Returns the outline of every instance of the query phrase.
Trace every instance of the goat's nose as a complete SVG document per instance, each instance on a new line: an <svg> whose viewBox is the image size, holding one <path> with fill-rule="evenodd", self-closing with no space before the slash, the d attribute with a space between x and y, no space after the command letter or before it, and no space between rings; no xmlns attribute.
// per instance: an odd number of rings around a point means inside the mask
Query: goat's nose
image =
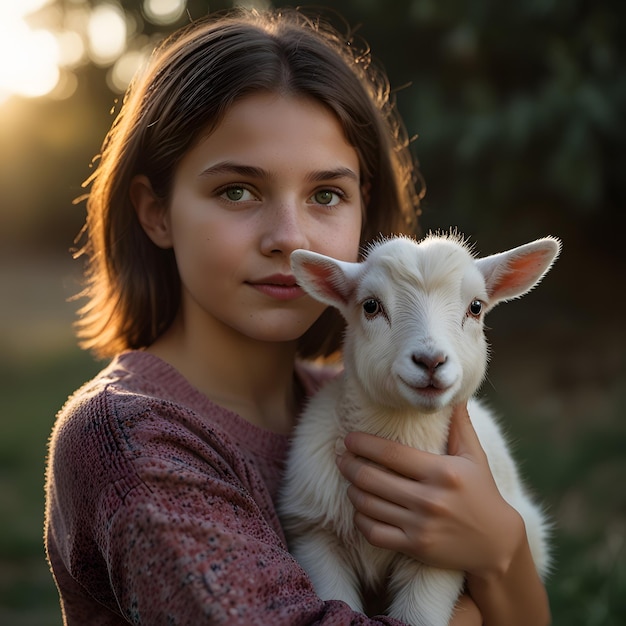
<svg viewBox="0 0 626 626"><path fill-rule="evenodd" d="M447 356L443 353L412 353L412 360L418 367L427 371L432 374L439 367L447 361Z"/></svg>

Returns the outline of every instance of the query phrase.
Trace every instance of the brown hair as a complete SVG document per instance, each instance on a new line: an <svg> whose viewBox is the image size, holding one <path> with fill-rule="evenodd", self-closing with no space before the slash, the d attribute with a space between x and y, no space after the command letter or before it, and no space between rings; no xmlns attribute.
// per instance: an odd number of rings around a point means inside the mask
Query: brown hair
<svg viewBox="0 0 626 626"><path fill-rule="evenodd" d="M338 117L349 142L355 147L360 161L362 189L367 189L362 244L383 234L415 232L420 195L416 188L417 175L404 129L392 101L387 76L374 65L368 51L318 17L307 17L301 10L276 10L261 12L240 9L212 15L190 24L172 35L156 50L147 70L130 87L120 112L104 142L97 169L88 181L87 221L81 233L85 240L77 255L86 255L86 286L80 296L88 298L77 323L81 346L92 350L99 358L109 357L122 350L148 347L172 322L180 305L180 281L173 252L156 247L143 231L129 197L130 182L138 173L147 176L156 194L167 201L178 162L193 145L218 125L229 106L244 96L261 90L308 96L325 104ZM301 339L298 353L303 357L328 356L339 347L343 324L334 310L328 310Z"/></svg>

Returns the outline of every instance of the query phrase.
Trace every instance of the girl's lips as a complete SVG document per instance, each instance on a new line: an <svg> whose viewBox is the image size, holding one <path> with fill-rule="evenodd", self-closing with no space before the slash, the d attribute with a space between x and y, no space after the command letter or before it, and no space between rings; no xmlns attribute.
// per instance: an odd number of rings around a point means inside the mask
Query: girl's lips
<svg viewBox="0 0 626 626"><path fill-rule="evenodd" d="M299 298L305 293L303 289L298 286L293 276L278 275L274 275L257 280L249 283L255 289L268 296L278 300L291 300Z"/></svg>
<svg viewBox="0 0 626 626"><path fill-rule="evenodd" d="M275 299L280 300L291 300L296 299L304 295L304 291L297 285L291 285L293 286L265 283L252 283L251 286L262 293Z"/></svg>

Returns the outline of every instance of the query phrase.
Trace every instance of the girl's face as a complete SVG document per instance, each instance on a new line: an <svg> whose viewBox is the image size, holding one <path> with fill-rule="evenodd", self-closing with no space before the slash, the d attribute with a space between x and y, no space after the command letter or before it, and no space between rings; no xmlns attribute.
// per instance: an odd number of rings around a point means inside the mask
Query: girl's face
<svg viewBox="0 0 626 626"><path fill-rule="evenodd" d="M362 210L359 161L355 149L348 144L336 116L321 104L311 99L260 93L244 98L231 107L218 127L186 154L176 171L170 205L164 215L164 227L168 244L174 249L182 284L182 310L185 323L199 323L202 328L232 331L260 341L292 341L300 337L317 319L325 307L304 294L296 284L290 269L289 258L293 249L304 248L347 261L357 261L362 223Z"/></svg>

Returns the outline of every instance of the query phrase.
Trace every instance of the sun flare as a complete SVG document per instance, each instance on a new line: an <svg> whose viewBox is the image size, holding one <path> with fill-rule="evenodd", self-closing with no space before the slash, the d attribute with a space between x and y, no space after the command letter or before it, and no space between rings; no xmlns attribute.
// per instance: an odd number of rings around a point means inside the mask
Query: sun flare
<svg viewBox="0 0 626 626"><path fill-rule="evenodd" d="M48 0L32 0L22 3L0 3L0 101L14 94L29 97L39 97L52 91L58 83L60 74L58 63L59 57L59 46L55 37L47 30L30 28L24 18L30 13L42 7Z"/></svg>
<svg viewBox="0 0 626 626"><path fill-rule="evenodd" d="M152 50L155 40L142 34L142 19L137 11L126 10L118 0L102 0L93 4L86 0L73 0L63 3L58 0L0 0L0 104L14 96L29 98L49 97L59 99L70 97L78 83L76 68L82 65L91 64L107 69L107 84L116 93L124 92L133 75L141 66ZM182 17L187 6L187 0L142 0L141 15L153 24L167 28Z"/></svg>

